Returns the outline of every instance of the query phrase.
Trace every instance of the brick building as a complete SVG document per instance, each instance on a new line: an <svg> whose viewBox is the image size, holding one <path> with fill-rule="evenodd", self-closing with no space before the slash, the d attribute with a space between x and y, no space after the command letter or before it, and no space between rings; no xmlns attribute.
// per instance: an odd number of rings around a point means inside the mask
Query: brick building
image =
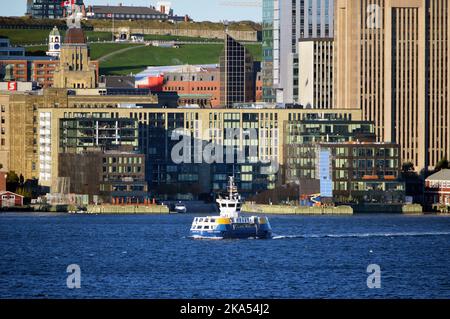
<svg viewBox="0 0 450 319"><path fill-rule="evenodd" d="M431 207L434 205L450 206L450 169L444 169L426 178L425 183L425 202L427 206Z"/></svg>

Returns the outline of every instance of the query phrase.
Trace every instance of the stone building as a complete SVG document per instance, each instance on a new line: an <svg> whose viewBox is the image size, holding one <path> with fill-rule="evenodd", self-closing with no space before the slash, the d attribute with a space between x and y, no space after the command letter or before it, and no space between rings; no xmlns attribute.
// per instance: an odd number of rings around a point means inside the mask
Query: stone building
<svg viewBox="0 0 450 319"><path fill-rule="evenodd" d="M89 49L84 34L81 28L71 28L67 30L65 38L61 48L60 58L60 62L55 71L54 76L54 88L79 88L83 89L88 88L96 88L98 83L98 73L97 64L90 62Z"/></svg>

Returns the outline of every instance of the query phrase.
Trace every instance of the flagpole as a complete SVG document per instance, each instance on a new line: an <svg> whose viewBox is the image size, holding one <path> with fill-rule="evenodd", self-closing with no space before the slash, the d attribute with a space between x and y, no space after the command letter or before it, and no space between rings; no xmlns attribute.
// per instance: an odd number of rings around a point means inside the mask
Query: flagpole
<svg viewBox="0 0 450 319"><path fill-rule="evenodd" d="M112 12L112 42L114 42L114 15Z"/></svg>

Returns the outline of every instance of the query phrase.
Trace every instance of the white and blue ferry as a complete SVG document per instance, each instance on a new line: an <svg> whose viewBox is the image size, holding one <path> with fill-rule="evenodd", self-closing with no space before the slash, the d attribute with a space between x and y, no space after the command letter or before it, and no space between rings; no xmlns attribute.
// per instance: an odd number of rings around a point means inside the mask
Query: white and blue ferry
<svg viewBox="0 0 450 319"><path fill-rule="evenodd" d="M256 216L244 217L240 216L242 204L242 200L234 183L234 178L230 176L227 192L224 196L220 196L216 201L220 212L220 216L195 217L190 230L191 237L203 239L245 239L249 238L268 239L272 237L272 230L268 218Z"/></svg>

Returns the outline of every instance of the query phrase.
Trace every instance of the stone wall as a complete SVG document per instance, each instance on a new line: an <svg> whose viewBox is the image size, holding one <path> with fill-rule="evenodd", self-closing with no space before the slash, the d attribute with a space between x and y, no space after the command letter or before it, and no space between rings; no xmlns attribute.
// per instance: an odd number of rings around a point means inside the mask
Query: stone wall
<svg viewBox="0 0 450 319"><path fill-rule="evenodd" d="M147 35L165 35L180 36L195 37L213 39L224 39L226 33L222 30L205 30L197 29L193 30L189 29L170 29L130 28L130 33L139 33ZM232 37L239 41L244 41L255 42L259 40L260 36L258 31L244 31L230 30L229 33ZM94 31L101 32L111 32L111 28L105 27L94 27Z"/></svg>

